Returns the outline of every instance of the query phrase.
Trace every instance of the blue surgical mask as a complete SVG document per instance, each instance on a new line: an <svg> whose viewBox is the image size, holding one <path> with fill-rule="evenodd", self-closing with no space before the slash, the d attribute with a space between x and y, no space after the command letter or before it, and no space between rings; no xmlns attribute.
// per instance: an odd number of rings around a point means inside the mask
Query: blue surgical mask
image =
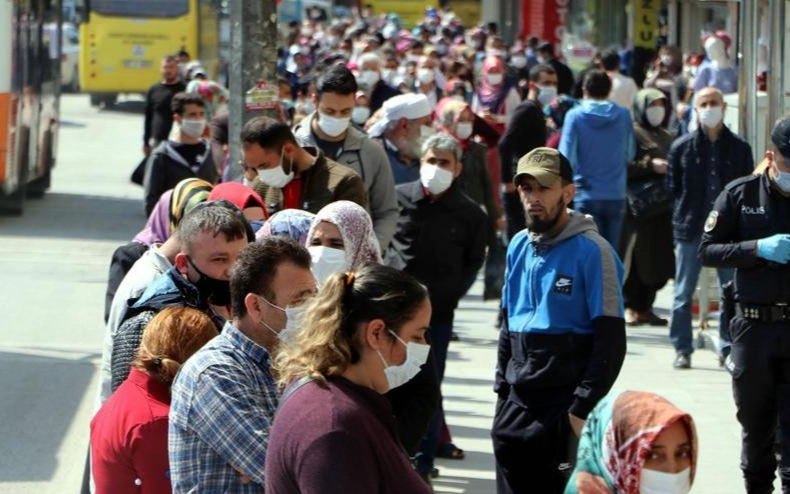
<svg viewBox="0 0 790 494"><path fill-rule="evenodd" d="M790 193L790 172L784 172L779 170L775 162L774 167L777 174L774 178L775 183L780 189L786 193ZM785 158L786 162L790 162L787 158Z"/></svg>

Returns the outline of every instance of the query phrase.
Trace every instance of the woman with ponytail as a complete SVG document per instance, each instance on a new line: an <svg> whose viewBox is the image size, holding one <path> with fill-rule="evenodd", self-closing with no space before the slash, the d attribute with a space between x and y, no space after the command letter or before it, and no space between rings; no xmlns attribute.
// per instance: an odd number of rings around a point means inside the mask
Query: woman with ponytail
<svg viewBox="0 0 790 494"><path fill-rule="evenodd" d="M170 387L181 365L218 333L210 318L202 312L189 308L167 308L154 317L146 328L129 376L103 405L91 422L91 446L92 468L97 494L154 493L158 494L171 492L168 456L168 415L170 407Z"/></svg>
<svg viewBox="0 0 790 494"><path fill-rule="evenodd" d="M267 493L340 493L353 492L376 493L427 493L431 490L416 473L400 443L397 425L392 415L392 409L384 393L407 382L419 372L427 357L430 348L424 342L432 311L427 290L410 275L386 266L371 265L356 273L335 273L328 278L318 296L312 300L304 315L302 327L293 345L283 346L273 364L284 392L270 433L265 475Z"/></svg>

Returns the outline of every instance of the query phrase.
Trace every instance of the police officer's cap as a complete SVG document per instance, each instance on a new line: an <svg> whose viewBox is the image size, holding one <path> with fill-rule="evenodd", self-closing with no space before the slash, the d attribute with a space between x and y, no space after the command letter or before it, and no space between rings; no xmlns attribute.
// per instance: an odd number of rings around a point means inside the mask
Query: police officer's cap
<svg viewBox="0 0 790 494"><path fill-rule="evenodd" d="M538 147L524 156L518 161L516 174L513 179L514 186L518 186L522 176L531 176L540 183L543 187L551 187L558 179L562 179L568 182L573 182L573 173L571 165L568 159L556 149L544 147Z"/></svg>
<svg viewBox="0 0 790 494"><path fill-rule="evenodd" d="M774 126L771 136L771 139L777 150L785 157L790 158L790 113L778 120Z"/></svg>

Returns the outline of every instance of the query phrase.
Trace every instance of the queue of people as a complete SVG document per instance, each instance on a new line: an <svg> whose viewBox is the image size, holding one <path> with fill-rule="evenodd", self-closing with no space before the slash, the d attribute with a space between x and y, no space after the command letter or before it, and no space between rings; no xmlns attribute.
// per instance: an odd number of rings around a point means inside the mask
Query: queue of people
<svg viewBox="0 0 790 494"><path fill-rule="evenodd" d="M485 269L484 298L501 298L501 322L494 387L498 397L492 429L498 492L689 492L699 453L692 418L649 392L611 392L626 355L626 325L668 325L677 369L691 368L691 300L703 263L717 266L722 287L733 278L733 268L759 271L789 262L790 240L764 223L745 233L731 225L768 215L754 178L751 148L723 124L732 76L720 32L704 40L710 61L696 81L684 77L678 49L662 47L642 87L622 72L620 54L606 50L577 79L548 43L507 48L493 26L465 30L455 15L429 8L424 22L409 32L395 15L292 25L279 61L284 122L262 116L247 122L239 136L228 135L227 113L201 96L206 73L193 68L195 94L181 92L170 57L162 62L163 81L152 88L146 120L145 206L150 221L134 241L116 250L107 297L107 326L98 413L92 426L93 474L114 492L167 485L175 492L349 492L429 492L437 455L462 460L442 408L442 386L458 303ZM758 376L741 377L759 352L745 340L729 342L731 313L722 310L720 356L741 383L734 388L743 430L746 485L763 486L776 465L763 453L775 434L777 377L767 363ZM183 336L184 315L217 333L189 353L147 342L151 332ZM748 288L738 287L735 327L782 322ZM167 416L169 441L149 444L158 454L136 459L132 439L116 423L160 431ZM765 190L783 189L785 160L772 153L762 174ZM676 280L671 322L654 313L655 294L672 278ZM245 183L228 183L228 145L240 142ZM136 412L145 399L157 402L150 416ZM126 467L117 484L106 483L119 464ZM777 154L785 148L781 129L776 132ZM786 303L777 292L770 303Z"/></svg>

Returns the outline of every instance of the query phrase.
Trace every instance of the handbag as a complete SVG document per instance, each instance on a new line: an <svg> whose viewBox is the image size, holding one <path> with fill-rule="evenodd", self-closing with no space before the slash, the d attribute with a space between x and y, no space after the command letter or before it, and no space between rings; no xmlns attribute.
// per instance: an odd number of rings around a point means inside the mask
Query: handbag
<svg viewBox="0 0 790 494"><path fill-rule="evenodd" d="M144 182L147 160L148 162L148 157L144 157L140 163L136 167L131 175L130 179L132 183L142 186Z"/></svg>
<svg viewBox="0 0 790 494"><path fill-rule="evenodd" d="M638 220L647 220L670 211L672 204L666 185L664 178L657 178L633 183L629 183L627 187L627 199L628 207L633 217Z"/></svg>

